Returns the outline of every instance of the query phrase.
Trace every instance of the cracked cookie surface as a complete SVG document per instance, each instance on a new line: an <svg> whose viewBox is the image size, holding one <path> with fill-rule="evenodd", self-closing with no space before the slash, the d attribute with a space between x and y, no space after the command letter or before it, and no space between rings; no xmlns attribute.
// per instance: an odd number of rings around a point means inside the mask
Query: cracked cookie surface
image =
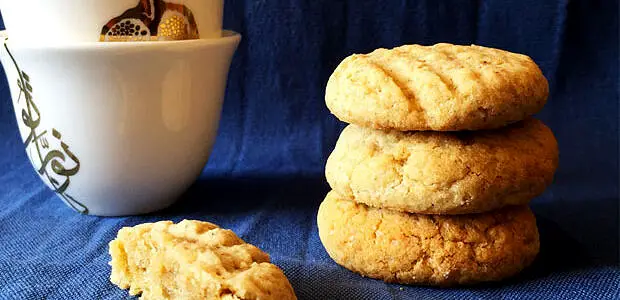
<svg viewBox="0 0 620 300"><path fill-rule="evenodd" d="M549 92L548 82L537 65L530 57L497 49L478 46L464 46L441 43L431 46L407 45L391 49L378 49L369 54L355 54L344 59L329 79L326 90L326 103L331 112L342 121L367 127L405 131L422 130L445 131L476 130L498 128L523 119L540 111L546 103Z"/></svg>
<svg viewBox="0 0 620 300"><path fill-rule="evenodd" d="M469 215L447 216L408 214L384 209L373 208L344 199L332 190L327 196L319 210L317 219L320 238L330 256L339 264L361 275L394 283L448 286L452 285L496 281L515 275L532 263L539 251L539 239L535 217L527 206L508 207L489 213Z"/></svg>
<svg viewBox="0 0 620 300"><path fill-rule="evenodd" d="M132 228L127 227L120 230L116 239L109 243L112 269L111 281L122 289L129 289L130 295L141 295L141 299L149 300L160 299L243 299L247 300L274 299L296 299L294 292L284 273L276 266L270 263L269 255L252 245L246 243L231 231L222 229L212 223L186 220L176 224L166 221L138 225Z"/></svg>
<svg viewBox="0 0 620 300"><path fill-rule="evenodd" d="M351 125L344 129L326 165L326 176L331 188L346 197L371 206L415 213L438 214L461 214L485 212L505 206L527 204L535 197L541 194L552 181L559 160L557 143L551 131L540 121L530 118L500 129L474 132L414 132L382 131Z"/></svg>

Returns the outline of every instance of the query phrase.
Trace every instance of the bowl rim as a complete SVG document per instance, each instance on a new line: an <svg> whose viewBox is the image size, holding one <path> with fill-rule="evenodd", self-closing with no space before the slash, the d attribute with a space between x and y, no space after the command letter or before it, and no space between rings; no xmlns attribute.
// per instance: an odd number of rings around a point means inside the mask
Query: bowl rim
<svg viewBox="0 0 620 300"><path fill-rule="evenodd" d="M10 30L0 30L0 41L4 44L8 44L12 49L33 50L59 50L63 49L70 50L91 50L95 49L100 50L135 50L139 51L148 49L151 50L177 48L188 48L210 46L219 46L237 43L241 40L241 34L231 30L222 30L222 37L218 38L200 39L169 41L146 41L124 42L79 42L52 44L40 44L28 42L11 42L9 35Z"/></svg>

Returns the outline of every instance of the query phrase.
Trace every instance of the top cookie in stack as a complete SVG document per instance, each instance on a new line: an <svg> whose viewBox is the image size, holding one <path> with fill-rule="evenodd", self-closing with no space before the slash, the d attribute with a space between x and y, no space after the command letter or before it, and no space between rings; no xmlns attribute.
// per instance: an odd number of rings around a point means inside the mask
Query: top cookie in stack
<svg viewBox="0 0 620 300"><path fill-rule="evenodd" d="M331 112L344 122L377 129L393 129L401 131L452 131L494 129L519 121L541 110L546 102L548 94L548 83L536 63L527 56L479 46L461 46L442 43L432 46L408 45L389 50L381 48L367 55L353 55L345 59L337 68L327 84L326 103Z"/></svg>

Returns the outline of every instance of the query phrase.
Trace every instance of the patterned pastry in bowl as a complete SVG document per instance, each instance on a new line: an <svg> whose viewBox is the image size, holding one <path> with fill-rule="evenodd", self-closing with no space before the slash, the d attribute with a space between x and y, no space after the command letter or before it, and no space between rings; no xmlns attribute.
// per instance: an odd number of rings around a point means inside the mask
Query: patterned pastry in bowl
<svg viewBox="0 0 620 300"><path fill-rule="evenodd" d="M197 39L200 37L195 18L192 12L186 5L167 2L160 0L142 0L137 6L126 11L121 15L109 21L103 28L101 35L101 41L129 41L152 40L176 40Z"/></svg>

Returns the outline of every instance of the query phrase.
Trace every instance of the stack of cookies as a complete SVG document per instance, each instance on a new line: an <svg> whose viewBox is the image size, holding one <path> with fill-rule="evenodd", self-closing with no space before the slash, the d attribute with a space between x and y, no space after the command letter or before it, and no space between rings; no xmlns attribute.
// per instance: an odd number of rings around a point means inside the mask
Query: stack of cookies
<svg viewBox="0 0 620 300"><path fill-rule="evenodd" d="M485 47L439 44L432 46L408 45L389 50L380 49L366 55L354 55L345 59L330 78L326 94L327 107L340 119L351 124L342 133L326 165L326 177L333 190L327 195L318 212L319 235L328 253L338 264L365 276L403 284L449 285L496 281L515 275L532 263L539 250L539 238L535 217L527 205L551 183L558 164L557 142L549 128L531 116L542 109L548 97L548 83L538 66L527 56Z"/></svg>

